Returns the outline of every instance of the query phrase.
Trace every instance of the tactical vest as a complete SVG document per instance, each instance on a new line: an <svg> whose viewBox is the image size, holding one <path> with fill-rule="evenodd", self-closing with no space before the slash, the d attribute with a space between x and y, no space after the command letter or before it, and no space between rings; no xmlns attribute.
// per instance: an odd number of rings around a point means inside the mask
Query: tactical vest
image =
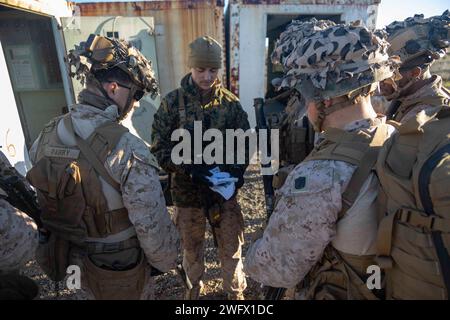
<svg viewBox="0 0 450 320"><path fill-rule="evenodd" d="M450 299L450 199L449 195L450 185L450 108L442 107L440 111L434 113L423 111L402 125L396 124L398 131L386 144L380 153L377 170L383 191L381 200L380 221L377 243L377 262L386 272L386 299Z"/></svg>
<svg viewBox="0 0 450 320"><path fill-rule="evenodd" d="M330 243L327 247L320 262L315 265L299 286L306 298L316 300L327 299L345 300L378 299L377 295L368 289L366 282L368 277L367 272L368 267L375 264L373 255L353 255L338 250ZM373 171L380 148L389 135L388 125L383 123L378 125L375 132L369 133L363 131L349 132L334 128L325 131L325 140L315 148L305 161L318 160L330 160L343 161L355 165L356 168L345 191L342 195L342 208L338 215L338 222L352 206L357 198L363 185Z"/></svg>
<svg viewBox="0 0 450 320"><path fill-rule="evenodd" d="M27 173L27 178L37 191L38 200L42 208L41 218L44 226L51 234L49 241L45 244L40 244L37 255L38 262L51 279L57 281L62 280L66 274L66 269L69 264L71 250L76 248L87 254L111 252L117 252L129 248L139 247L139 243L135 237L116 243L85 242L89 238L104 238L118 233L132 227L126 208L109 211L99 177L113 187L121 194L120 185L109 175L104 166L106 158L119 141L122 135L129 131L124 127L111 121L100 126L84 141L74 132L70 115L65 115L50 122L42 131L37 149L35 166ZM59 121L63 121L65 126L75 138L77 145L73 147L69 147L63 144L57 135L57 128Z"/></svg>
<svg viewBox="0 0 450 320"><path fill-rule="evenodd" d="M171 192L173 175L171 173L167 173L160 177L160 182L162 187L165 200L167 206L172 206L174 205ZM184 95L183 89L178 87L177 91L178 107L179 120L180 118L179 128L183 128L187 121L186 114Z"/></svg>

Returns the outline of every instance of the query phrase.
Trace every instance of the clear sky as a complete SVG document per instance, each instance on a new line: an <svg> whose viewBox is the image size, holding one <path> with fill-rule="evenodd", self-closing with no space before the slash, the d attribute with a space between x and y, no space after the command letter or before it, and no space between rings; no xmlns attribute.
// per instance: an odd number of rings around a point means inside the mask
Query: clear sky
<svg viewBox="0 0 450 320"><path fill-rule="evenodd" d="M450 0L381 0L379 7L377 25L377 29L396 20L403 20L408 17L412 16L417 13L423 13L427 17L443 13L446 9L450 9ZM126 0L72 0L75 2L111 2L124 1Z"/></svg>
<svg viewBox="0 0 450 320"><path fill-rule="evenodd" d="M408 17L412 16L417 13L423 13L425 17L433 16L442 14L446 9L450 9L450 0L381 0L381 4L379 6L377 24L377 29L396 20L403 20Z"/></svg>

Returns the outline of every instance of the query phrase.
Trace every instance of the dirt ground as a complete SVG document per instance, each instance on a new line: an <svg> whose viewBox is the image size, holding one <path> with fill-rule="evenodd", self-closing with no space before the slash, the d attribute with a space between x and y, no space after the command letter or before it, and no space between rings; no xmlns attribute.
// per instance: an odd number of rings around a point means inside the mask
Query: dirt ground
<svg viewBox="0 0 450 320"><path fill-rule="evenodd" d="M251 242L252 237L255 232L265 224L265 214L264 195L262 179L259 173L259 166L253 165L248 168L245 177L246 182L238 195L238 200L240 204L244 215L245 225L245 242L243 250L244 257ZM86 299L80 291L70 290L65 287L65 282L61 282L57 283L50 280L42 271L35 261L30 261L22 271L23 274L28 276L37 282L40 288L40 293L38 299L61 300L73 300ZM222 280L220 276L220 264L217 257L217 251L213 243L212 235L209 228L206 234L207 241L205 257L205 262L206 268L203 280L205 287L200 299L207 299L211 300L220 299L225 299L226 296L222 289ZM155 294L156 299L161 300L183 299L184 291L184 285L180 277L174 270L170 272L155 278L156 285ZM262 292L260 284L247 277L247 290L244 292L246 299L260 299ZM172 211L171 207L168 211Z"/></svg>

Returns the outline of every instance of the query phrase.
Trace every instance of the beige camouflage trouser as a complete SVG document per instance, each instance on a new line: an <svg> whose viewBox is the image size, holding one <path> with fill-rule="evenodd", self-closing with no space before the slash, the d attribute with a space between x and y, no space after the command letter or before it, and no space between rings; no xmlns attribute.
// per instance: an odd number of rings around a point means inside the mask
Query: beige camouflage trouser
<svg viewBox="0 0 450 320"><path fill-rule="evenodd" d="M232 297L242 293L246 287L246 282L245 275L243 271L242 254L244 223L241 209L235 198L224 203L221 218L220 227L215 229L218 246L218 254L221 264L221 268L224 290ZM175 222L180 234L183 251L183 266L189 278L193 285L198 285L204 273L204 262L206 219L203 209L193 208L187 208L175 207Z"/></svg>

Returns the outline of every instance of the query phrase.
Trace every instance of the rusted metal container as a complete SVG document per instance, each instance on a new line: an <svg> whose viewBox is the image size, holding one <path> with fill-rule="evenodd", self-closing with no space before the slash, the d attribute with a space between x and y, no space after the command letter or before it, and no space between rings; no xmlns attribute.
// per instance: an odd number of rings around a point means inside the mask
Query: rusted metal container
<svg viewBox="0 0 450 320"><path fill-rule="evenodd" d="M180 79L188 72L187 63L187 54L188 44L200 35L210 35L224 45L224 0L175 0L170 1L113 2L95 3L77 3L76 5L79 9L79 13L82 17L97 16L113 16L134 17L145 16L154 18L159 79L161 90L161 94L164 95L179 86ZM222 71L225 80L225 67ZM225 50L224 52L224 67L225 65Z"/></svg>

